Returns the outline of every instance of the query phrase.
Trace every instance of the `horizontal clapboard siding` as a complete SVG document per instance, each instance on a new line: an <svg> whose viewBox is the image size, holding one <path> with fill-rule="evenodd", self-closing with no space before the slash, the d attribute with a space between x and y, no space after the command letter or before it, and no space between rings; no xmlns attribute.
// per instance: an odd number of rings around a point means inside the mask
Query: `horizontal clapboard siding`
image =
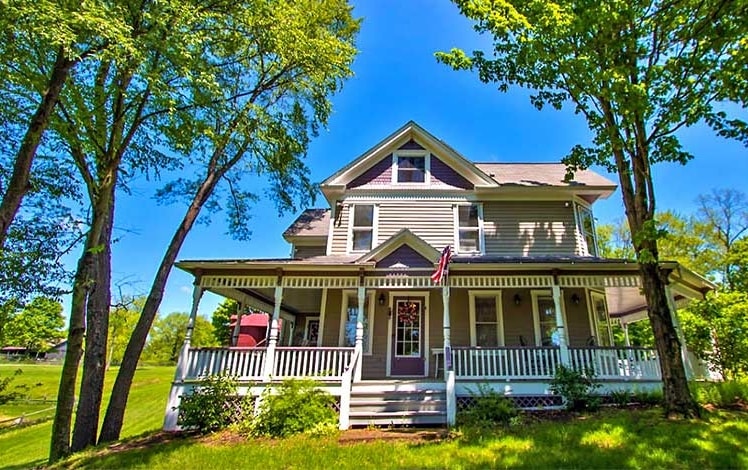
<svg viewBox="0 0 748 470"><path fill-rule="evenodd" d="M348 225L349 217L351 206L344 204L340 210L340 214L336 218L333 223L333 228L331 250L331 255L340 254L346 254L347 245Z"/></svg>
<svg viewBox="0 0 748 470"><path fill-rule="evenodd" d="M392 200L379 203L379 227L378 240L380 244L404 228L409 229L416 235L438 250L449 244L454 244L453 202L448 201L408 200Z"/></svg>
<svg viewBox="0 0 748 470"><path fill-rule="evenodd" d="M565 207L564 202L556 201L499 201L484 203L484 223L486 250L488 255L518 256L567 255L581 254L575 228L573 207Z"/></svg>
<svg viewBox="0 0 748 470"><path fill-rule="evenodd" d="M326 253L326 245L312 246L305 246L307 245L299 246L295 245L293 249L293 254L294 258L303 259L315 256L324 256Z"/></svg>

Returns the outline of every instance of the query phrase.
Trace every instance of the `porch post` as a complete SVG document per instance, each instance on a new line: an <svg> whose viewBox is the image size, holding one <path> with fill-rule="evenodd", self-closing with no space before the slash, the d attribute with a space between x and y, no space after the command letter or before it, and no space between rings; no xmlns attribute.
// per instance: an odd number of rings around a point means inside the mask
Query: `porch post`
<svg viewBox="0 0 748 470"><path fill-rule="evenodd" d="M676 331L678 339L681 345L681 354L687 380L691 380L693 377L693 368L689 357L685 339L679 320L673 294L669 284L666 284L665 289L669 307L672 313L672 317L673 325Z"/></svg>
<svg viewBox="0 0 748 470"><path fill-rule="evenodd" d="M631 347L630 339L629 334L628 327L628 323L624 323L622 322L621 324L624 334L625 347Z"/></svg>
<svg viewBox="0 0 748 470"><path fill-rule="evenodd" d="M450 304L450 290L449 286L446 282L442 288L443 306L443 340L444 362L444 376L446 384L447 416L447 422L448 426L454 426L456 419L456 404L455 381L455 374L452 363L451 344Z"/></svg>
<svg viewBox="0 0 748 470"><path fill-rule="evenodd" d="M237 346L240 333L240 329L242 316L244 305L242 302L238 302L237 305L236 319L236 323L233 330L230 342L230 346Z"/></svg>
<svg viewBox="0 0 748 470"><path fill-rule="evenodd" d="M179 356L174 380L171 388L170 395L166 410L164 425L164 430L169 431L173 431L177 429L178 408L181 401L181 396L184 391L184 381L187 375L190 343L196 317L200 300L204 291L200 284L200 278L198 274L195 280L192 304L185 337Z"/></svg>
<svg viewBox="0 0 748 470"><path fill-rule="evenodd" d="M365 288L362 281L358 288L358 305L356 321L355 352L358 352L358 360L355 369L354 382L358 382L361 381L362 371L363 339L364 328L363 321L365 306Z"/></svg>
<svg viewBox="0 0 748 470"><path fill-rule="evenodd" d="M281 309L283 288L282 285L282 277L280 274L275 289L273 315L271 321L270 333L266 352L265 365L263 373L263 381L267 382L271 381L272 375L275 369L275 355L279 331L279 321Z"/></svg>
<svg viewBox="0 0 748 470"><path fill-rule="evenodd" d="M554 305L556 316L556 328L558 336L559 350L560 360L561 364L568 367L571 363L570 358L563 316L561 298L561 289L559 285L556 284L552 286L552 290Z"/></svg>

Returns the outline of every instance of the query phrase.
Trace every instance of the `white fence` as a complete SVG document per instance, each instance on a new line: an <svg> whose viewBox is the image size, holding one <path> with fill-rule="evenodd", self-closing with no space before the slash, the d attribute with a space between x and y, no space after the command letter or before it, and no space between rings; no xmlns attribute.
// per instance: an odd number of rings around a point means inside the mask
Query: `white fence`
<svg viewBox="0 0 748 470"><path fill-rule="evenodd" d="M653 380L661 380L660 364L654 349L631 347L593 347L591 348L569 348L571 363L573 369L584 372L590 370L597 379Z"/></svg>
<svg viewBox="0 0 748 470"><path fill-rule="evenodd" d="M343 375L351 360L354 348L332 347L278 347L275 351L275 362L272 377L275 378L313 377L317 380L325 381L327 380L338 381L342 380Z"/></svg>

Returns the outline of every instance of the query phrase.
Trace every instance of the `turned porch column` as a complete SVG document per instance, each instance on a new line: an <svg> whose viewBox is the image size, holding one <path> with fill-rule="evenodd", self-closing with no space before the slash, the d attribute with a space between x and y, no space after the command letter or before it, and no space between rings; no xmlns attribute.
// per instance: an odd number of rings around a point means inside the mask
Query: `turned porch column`
<svg viewBox="0 0 748 470"><path fill-rule="evenodd" d="M357 310L356 323L355 350L358 354L357 365L356 363L354 378L354 382L361 382L362 372L363 340L364 326L365 294L365 288L362 281L358 287L357 296L358 306Z"/></svg>
<svg viewBox="0 0 748 470"><path fill-rule="evenodd" d="M444 363L444 377L446 385L447 415L447 422L448 426L454 426L456 419L456 403L455 380L455 374L452 363L451 344L450 300L450 290L449 286L446 282L442 288L443 306L443 341Z"/></svg>
<svg viewBox="0 0 748 470"><path fill-rule="evenodd" d="M626 348L631 346L630 341L629 332L628 328L629 324L627 323L622 322L621 324L624 334L624 340Z"/></svg>
<svg viewBox="0 0 748 470"><path fill-rule="evenodd" d="M200 279L198 275L195 280L192 303L191 309L184 341L178 359L174 381L172 385L166 411L164 425L164 430L169 431L173 431L177 429L178 408L181 401L181 397L185 391L184 388L184 381L187 377L189 353L190 344L199 305L204 290L200 285Z"/></svg>
<svg viewBox="0 0 748 470"><path fill-rule="evenodd" d="M244 304L242 302L238 302L237 305L236 319L236 323L234 327L230 341L230 346L237 346L240 333L241 321L244 308Z"/></svg>
<svg viewBox="0 0 748 470"><path fill-rule="evenodd" d="M552 291L556 320L556 328L558 339L559 352L561 364L568 367L571 365L570 357L567 340L566 331L562 309L561 292L561 288L557 285L552 285Z"/></svg>
<svg viewBox="0 0 748 470"><path fill-rule="evenodd" d="M672 291L669 284L665 284L665 289L668 302L671 312L673 325L676 331L679 343L680 341L682 359L685 371L686 377L690 381L693 377L693 367L690 360L684 335L680 323L677 312L677 309Z"/></svg>
<svg viewBox="0 0 748 470"><path fill-rule="evenodd" d="M275 366L275 356L279 333L279 323L282 301L283 288L282 285L282 276L279 274L275 290L273 314L270 325L270 331L265 360L265 365L263 373L263 381L267 382L271 381Z"/></svg>

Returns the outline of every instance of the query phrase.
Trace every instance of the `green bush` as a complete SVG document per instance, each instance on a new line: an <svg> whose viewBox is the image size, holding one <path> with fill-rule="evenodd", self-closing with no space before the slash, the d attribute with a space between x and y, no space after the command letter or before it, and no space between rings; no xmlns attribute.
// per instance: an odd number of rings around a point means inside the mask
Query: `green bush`
<svg viewBox="0 0 748 470"><path fill-rule="evenodd" d="M4 404L19 398L23 395L19 390L24 386L17 386L11 389L11 385L12 383L18 375L22 374L22 370L17 368L12 375L0 379L0 405Z"/></svg>
<svg viewBox="0 0 748 470"><path fill-rule="evenodd" d="M178 415L178 424L186 429L194 429L204 433L213 432L224 428L245 415L249 408L249 399L237 396L237 382L233 377L221 374L207 377L188 394L182 397Z"/></svg>
<svg viewBox="0 0 748 470"><path fill-rule="evenodd" d="M609 394L612 403L619 407L624 407L632 402L632 392L626 389L620 389L618 390L612 390Z"/></svg>
<svg viewBox="0 0 748 470"><path fill-rule="evenodd" d="M317 434L328 432L338 422L338 415L334 408L335 400L330 394L317 388L319 384L312 380L296 380L292 379L283 382L274 393L269 389L263 393L258 413L247 426L247 431L253 436L287 437L291 435L305 432Z"/></svg>
<svg viewBox="0 0 748 470"><path fill-rule="evenodd" d="M692 386L695 397L698 403L703 405L710 404L719 407L728 407L733 406L739 403L748 403L748 381L744 380L733 380L735 381L713 382L699 382Z"/></svg>
<svg viewBox="0 0 748 470"><path fill-rule="evenodd" d="M593 393L599 388L601 385L594 382L594 372L589 368L583 373L568 367L559 365L553 378L550 383L550 390L564 398L565 405L568 410L574 411L593 410L598 408L600 404L600 398Z"/></svg>
<svg viewBox="0 0 748 470"><path fill-rule="evenodd" d="M519 411L511 400L484 385L481 385L472 405L457 414L457 424L464 427L489 428L498 425L502 425L506 426L515 423L519 414Z"/></svg>

